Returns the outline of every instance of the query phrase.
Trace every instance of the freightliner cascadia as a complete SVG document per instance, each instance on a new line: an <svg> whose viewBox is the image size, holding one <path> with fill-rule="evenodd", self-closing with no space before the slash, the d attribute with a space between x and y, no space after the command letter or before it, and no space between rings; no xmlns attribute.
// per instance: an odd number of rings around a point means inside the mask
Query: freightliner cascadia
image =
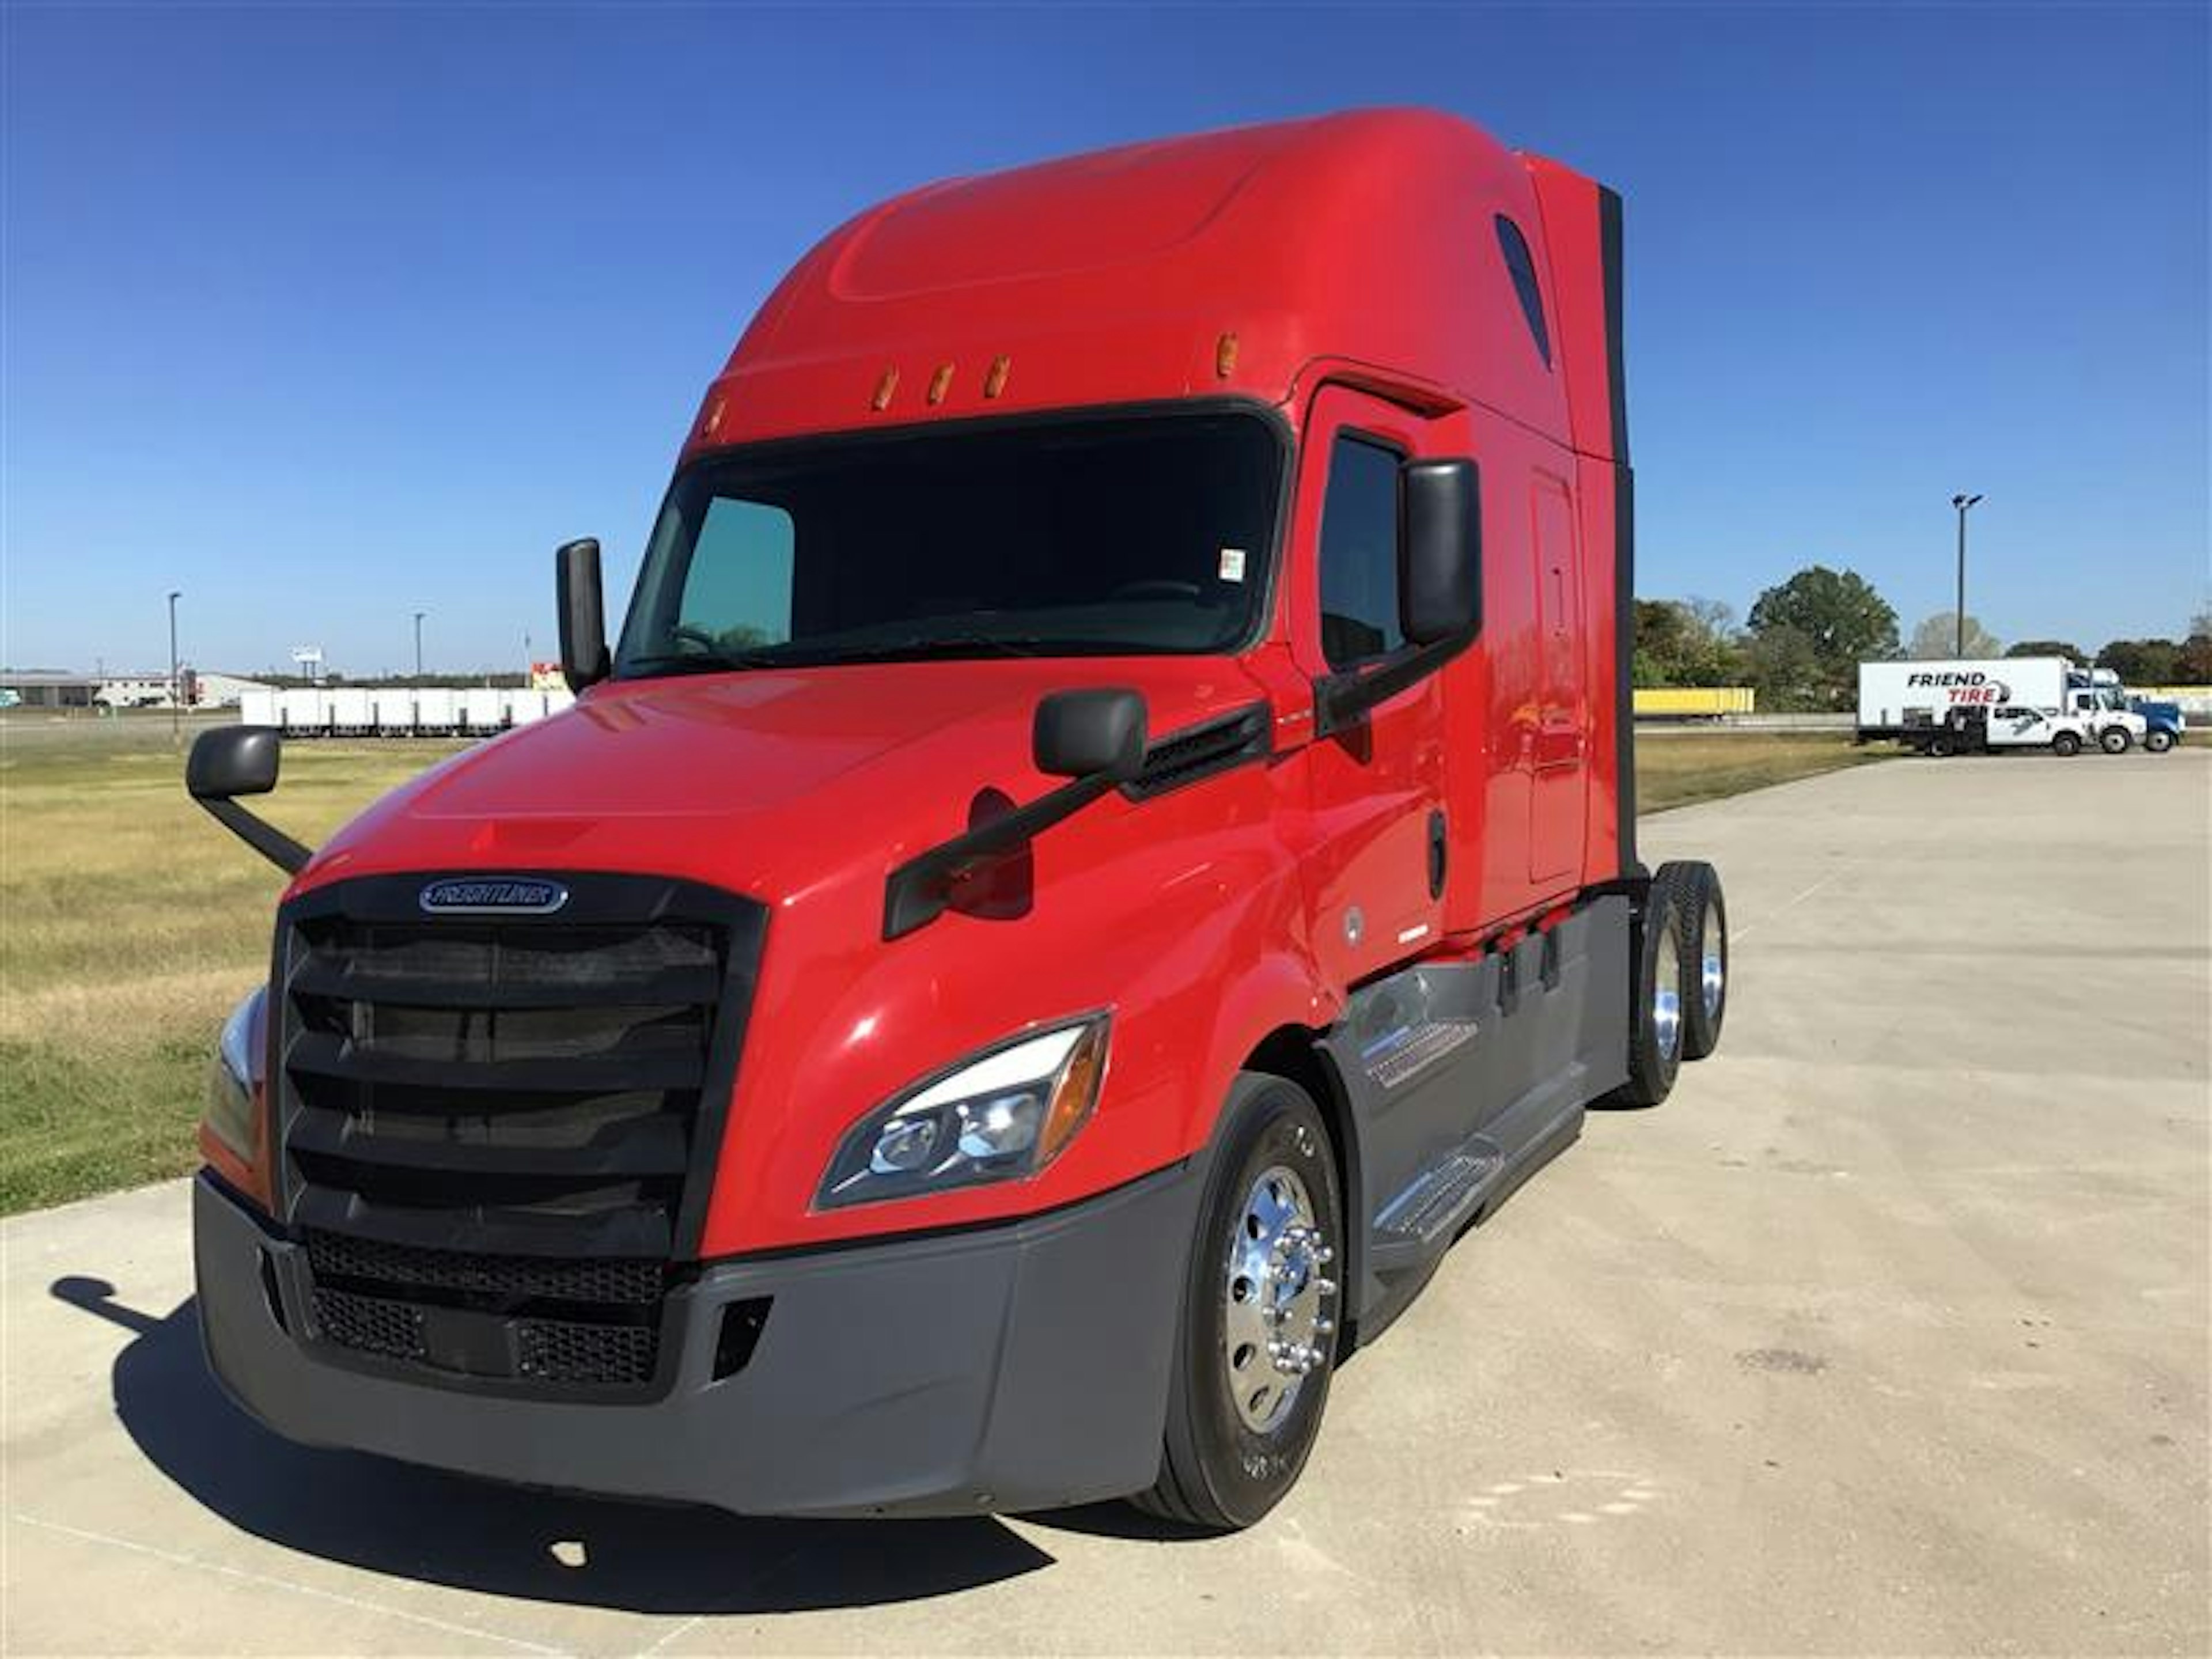
<svg viewBox="0 0 2212 1659"><path fill-rule="evenodd" d="M278 735L237 726L204 736L189 761L191 793L293 877L277 910L270 975L222 1034L195 1200L198 1304L212 1368L244 1408L284 1436L520 1482L781 1513L938 1515L1039 1508L1121 1495L1204 1528L1250 1524L1294 1483L1316 1437L1334 1367L1407 1305L1451 1243L1576 1134L1589 1103L1653 1105L1717 1039L1727 989L1723 901L1709 866L1637 860L1630 726L1631 495L1621 367L1620 205L1591 180L1437 113L1382 111L1151 143L915 190L836 229L776 288L701 400L617 639L604 631L596 542L556 555L563 659L577 706L451 758L380 801L313 854L240 804L276 783Z"/></svg>

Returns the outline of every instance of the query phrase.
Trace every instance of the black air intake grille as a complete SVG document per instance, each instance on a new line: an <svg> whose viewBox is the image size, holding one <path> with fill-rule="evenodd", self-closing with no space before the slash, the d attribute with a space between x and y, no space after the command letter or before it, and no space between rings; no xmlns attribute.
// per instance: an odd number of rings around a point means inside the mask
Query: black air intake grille
<svg viewBox="0 0 2212 1659"><path fill-rule="evenodd" d="M309 1261L318 1282L358 1280L386 1285L469 1293L498 1298L656 1305L663 1295L668 1271L663 1262L631 1259L572 1261L441 1251L359 1238L315 1229L307 1231Z"/></svg>
<svg viewBox="0 0 2212 1659"><path fill-rule="evenodd" d="M1270 752L1268 705L1256 704L1158 739L1147 749L1142 769L1135 779L1121 787L1128 799L1143 799L1195 781Z"/></svg>
<svg viewBox="0 0 2212 1659"><path fill-rule="evenodd" d="M550 915L424 915L417 897L432 878L371 878L315 890L286 908L275 1062L283 1149L278 1176L283 1213L307 1245L322 1338L356 1352L511 1384L639 1386L653 1382L670 1264L695 1255L763 931L763 907L711 890L644 877L550 877L569 897Z"/></svg>

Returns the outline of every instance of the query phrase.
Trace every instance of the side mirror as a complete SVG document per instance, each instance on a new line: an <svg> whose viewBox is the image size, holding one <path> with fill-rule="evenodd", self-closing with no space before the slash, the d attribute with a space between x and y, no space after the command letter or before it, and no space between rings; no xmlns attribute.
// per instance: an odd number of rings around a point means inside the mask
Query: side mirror
<svg viewBox="0 0 2212 1659"><path fill-rule="evenodd" d="M1141 694L1127 689L1094 689L1055 692L1041 700L1035 712L1032 733L1033 761L1039 770L1048 775L1079 779L1102 777L1115 784L1130 781L1141 771L1146 742L1147 711Z"/></svg>
<svg viewBox="0 0 2212 1659"><path fill-rule="evenodd" d="M1406 529L1400 552L1401 629L1407 642L1428 647L1474 631L1480 621L1480 532L1479 475L1474 461L1465 459L1414 462L1404 468L1402 482Z"/></svg>
<svg viewBox="0 0 2212 1659"><path fill-rule="evenodd" d="M276 728L243 725L220 726L203 732L195 740L187 759L186 787L191 797L257 852L288 873L297 873L313 856L309 848L238 805L235 796L270 793L277 783L282 735Z"/></svg>
<svg viewBox="0 0 2212 1659"><path fill-rule="evenodd" d="M1069 690L1048 694L1037 703L1032 725L1032 757L1039 771L1071 780L1048 793L911 858L891 872L886 884L883 937L888 942L931 923L948 908L954 888L962 878L1076 813L1121 784L1134 779L1143 769L1148 715L1143 696L1134 690L1116 688Z"/></svg>
<svg viewBox="0 0 2212 1659"><path fill-rule="evenodd" d="M279 776L282 732L273 727L238 725L212 728L198 735L188 755L185 785L191 798L202 802L244 795L267 793L275 788Z"/></svg>
<svg viewBox="0 0 2212 1659"><path fill-rule="evenodd" d="M556 550L556 592L562 667L568 686L576 692L608 677L611 667L605 627L599 543L592 538L567 542Z"/></svg>

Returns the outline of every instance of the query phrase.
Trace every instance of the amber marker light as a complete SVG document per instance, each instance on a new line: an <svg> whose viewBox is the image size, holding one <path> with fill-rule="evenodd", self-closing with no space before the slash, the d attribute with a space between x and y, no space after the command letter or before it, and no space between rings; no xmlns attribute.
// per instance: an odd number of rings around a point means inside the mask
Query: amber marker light
<svg viewBox="0 0 2212 1659"><path fill-rule="evenodd" d="M986 399L996 399L1004 390L1010 369L1010 359L1004 354L994 357L988 368L983 385L983 395Z"/></svg>
<svg viewBox="0 0 2212 1659"><path fill-rule="evenodd" d="M872 409L877 411L884 410L890 403L898 384L899 375L896 366L885 368L876 387L872 401Z"/></svg>
<svg viewBox="0 0 2212 1659"><path fill-rule="evenodd" d="M933 374L926 395L927 403L933 407L941 404L950 386L954 372L954 364L948 362L939 366Z"/></svg>
<svg viewBox="0 0 2212 1659"><path fill-rule="evenodd" d="M1063 1066L1052 1094L1040 1134L1036 1168L1041 1170L1054 1160L1088 1120L1097 1102L1103 1074L1107 1049L1108 1024L1102 1021L1089 1027Z"/></svg>
<svg viewBox="0 0 2212 1659"><path fill-rule="evenodd" d="M1215 367L1218 378L1226 380L1231 375L1237 365L1239 347L1238 336L1233 331L1224 331L1217 340Z"/></svg>

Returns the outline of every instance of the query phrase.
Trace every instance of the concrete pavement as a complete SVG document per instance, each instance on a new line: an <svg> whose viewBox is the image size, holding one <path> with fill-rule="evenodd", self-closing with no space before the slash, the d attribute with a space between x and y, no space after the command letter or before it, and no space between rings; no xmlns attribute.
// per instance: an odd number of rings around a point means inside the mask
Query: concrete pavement
<svg viewBox="0 0 2212 1659"><path fill-rule="evenodd" d="M789 1524L508 1491L270 1438L219 1400L198 1359L181 1182L20 1218L4 1226L4 1647L9 1652L1615 1651L2204 1652L2208 1647L2209 1023L2212 1023L2212 750L2167 756L1893 763L1669 813L1644 824L1646 856L1711 856L1727 878L1737 947L1727 1038L1656 1113L1594 1115L1581 1141L1455 1251L1418 1307L1340 1377L1319 1452L1293 1498L1256 1532L1222 1541L1161 1541L1123 1511L898 1526Z"/></svg>

